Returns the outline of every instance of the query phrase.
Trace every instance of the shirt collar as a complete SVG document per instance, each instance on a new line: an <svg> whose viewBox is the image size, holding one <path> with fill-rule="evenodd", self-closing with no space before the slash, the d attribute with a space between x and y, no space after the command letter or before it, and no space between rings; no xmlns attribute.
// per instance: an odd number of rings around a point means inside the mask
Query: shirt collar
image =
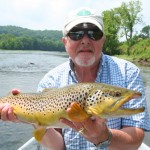
<svg viewBox="0 0 150 150"><path fill-rule="evenodd" d="M74 71L74 65L72 60L69 56L69 63L71 71L75 72Z"/></svg>

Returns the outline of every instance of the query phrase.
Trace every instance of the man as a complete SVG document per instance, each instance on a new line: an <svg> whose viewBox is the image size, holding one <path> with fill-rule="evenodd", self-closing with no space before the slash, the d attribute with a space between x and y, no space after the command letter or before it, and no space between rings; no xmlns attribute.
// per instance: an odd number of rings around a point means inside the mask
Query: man
<svg viewBox="0 0 150 150"><path fill-rule="evenodd" d="M71 84L75 84L79 82L100 82L124 87L138 91L142 92L143 95L142 98L126 103L124 107L132 108L136 108L144 106L146 109L144 113L142 113L128 117L120 118L112 118L107 120L98 118L90 118L83 122L77 123L61 118L60 122L67 124L71 128L63 129L53 129L51 128L47 130L42 140L41 144L42 144L49 149L58 150L62 150L66 149L71 150L96 150L100 149L121 150L137 150L141 143L144 137L144 131L150 131L150 120L148 115L144 91L142 80L138 68L133 64L124 60L109 56L102 53L102 48L105 42L104 29L103 22L101 17L97 11L87 8L81 8L72 12L71 12L66 20L63 31L63 35L62 41L70 57L68 61L61 65L48 72L45 76L41 81L38 87L38 91L42 91L44 88L59 87L65 86ZM5 106L0 106L0 110L2 115L3 120L8 120L15 121L16 119L12 109L9 105L3 105Z"/></svg>

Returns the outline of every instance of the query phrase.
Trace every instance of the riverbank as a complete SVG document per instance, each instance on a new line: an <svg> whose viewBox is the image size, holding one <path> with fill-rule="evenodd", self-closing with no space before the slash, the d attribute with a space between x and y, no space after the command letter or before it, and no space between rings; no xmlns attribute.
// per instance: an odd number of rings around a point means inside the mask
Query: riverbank
<svg viewBox="0 0 150 150"><path fill-rule="evenodd" d="M132 62L136 64L141 66L150 67L150 58L148 59L141 58L137 60L135 59L133 59Z"/></svg>
<svg viewBox="0 0 150 150"><path fill-rule="evenodd" d="M150 57L148 58L149 57L145 58L143 57L142 59L142 56L135 56L137 57L130 55L132 56L124 55L116 55L116 57L124 59L129 61L132 62L137 65L146 67L150 67Z"/></svg>

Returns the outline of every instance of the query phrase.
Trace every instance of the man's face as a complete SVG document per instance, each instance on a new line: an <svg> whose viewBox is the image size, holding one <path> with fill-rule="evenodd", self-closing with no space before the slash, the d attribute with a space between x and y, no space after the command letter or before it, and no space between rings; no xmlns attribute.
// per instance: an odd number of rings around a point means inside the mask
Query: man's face
<svg viewBox="0 0 150 150"><path fill-rule="evenodd" d="M65 46L67 52L71 58L75 65L81 66L84 67L88 67L96 65L99 63L102 49L103 45L105 41L105 37L104 37L102 32L95 26L86 26L86 28L77 26L79 27L77 27L72 29L68 34L69 35L65 37L64 36L62 40Z"/></svg>

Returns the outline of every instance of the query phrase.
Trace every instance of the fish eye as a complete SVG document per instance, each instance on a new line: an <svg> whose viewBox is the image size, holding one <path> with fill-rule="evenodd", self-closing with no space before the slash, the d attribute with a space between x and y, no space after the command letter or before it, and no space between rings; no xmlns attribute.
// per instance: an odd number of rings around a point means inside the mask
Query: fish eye
<svg viewBox="0 0 150 150"><path fill-rule="evenodd" d="M122 96L121 95L121 93L117 91L116 93L115 91L115 96L118 97Z"/></svg>

